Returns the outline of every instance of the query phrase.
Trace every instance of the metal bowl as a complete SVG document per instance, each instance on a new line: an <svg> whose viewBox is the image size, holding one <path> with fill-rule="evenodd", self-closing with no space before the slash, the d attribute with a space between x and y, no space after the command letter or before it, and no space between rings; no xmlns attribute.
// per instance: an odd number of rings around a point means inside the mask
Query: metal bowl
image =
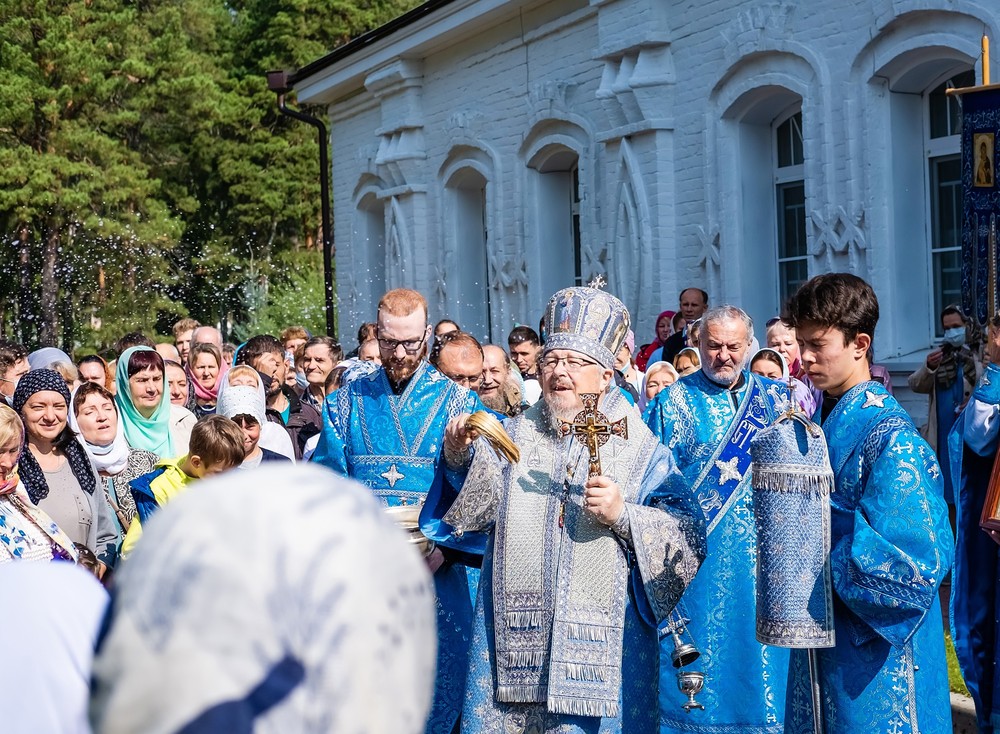
<svg viewBox="0 0 1000 734"><path fill-rule="evenodd" d="M425 557L429 556L435 548L434 542L427 538L420 529L419 516L423 505L402 505L386 508L385 511L392 521L406 533L410 544L416 546L417 550Z"/></svg>

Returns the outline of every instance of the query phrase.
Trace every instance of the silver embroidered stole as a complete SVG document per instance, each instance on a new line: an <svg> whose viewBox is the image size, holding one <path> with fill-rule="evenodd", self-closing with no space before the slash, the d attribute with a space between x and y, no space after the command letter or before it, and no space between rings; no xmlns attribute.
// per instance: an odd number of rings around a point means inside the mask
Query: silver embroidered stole
<svg viewBox="0 0 1000 734"><path fill-rule="evenodd" d="M496 516L493 580L497 700L516 703L545 702L550 712L570 715L618 717L623 633L629 574L624 552L614 534L582 507L588 463L587 449L575 439L557 437L541 401L523 414L505 423L506 430L521 449L522 460L518 465L500 464L488 449L478 451L464 487L444 521L462 530L485 529ZM640 484L658 442L649 431L641 431L638 440L627 441L613 435L600 451L604 473L619 484L629 511L640 498ZM600 409L612 422L627 414L629 404L614 391L604 399ZM558 527L562 499L566 501L564 527Z"/></svg>

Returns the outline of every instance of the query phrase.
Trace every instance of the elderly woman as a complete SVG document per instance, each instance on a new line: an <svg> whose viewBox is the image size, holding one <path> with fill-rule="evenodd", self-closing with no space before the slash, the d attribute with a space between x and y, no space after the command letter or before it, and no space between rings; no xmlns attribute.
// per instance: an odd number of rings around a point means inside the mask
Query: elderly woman
<svg viewBox="0 0 1000 734"><path fill-rule="evenodd" d="M669 362L659 361L649 365L643 377L642 391L640 393L639 409L642 413L648 404L664 389L674 383L679 377L677 370Z"/></svg>
<svg viewBox="0 0 1000 734"><path fill-rule="evenodd" d="M700 355L697 349L689 347L685 347L678 352L673 361L673 365L679 376L684 377L698 371L701 367L701 362Z"/></svg>
<svg viewBox="0 0 1000 734"><path fill-rule="evenodd" d="M133 448L128 445L112 394L99 385L90 382L84 384L73 394L69 425L81 436L85 448L98 472L109 501L119 521L123 533L128 530L137 509L128 483L133 479L153 471L159 459L157 455L147 450Z"/></svg>
<svg viewBox="0 0 1000 734"><path fill-rule="evenodd" d="M228 369L223 360L220 349L212 343L201 343L196 345L190 350L187 372L195 391L196 406L193 411L197 417L214 414L220 385Z"/></svg>
<svg viewBox="0 0 1000 734"><path fill-rule="evenodd" d="M811 390L801 381L790 375L790 370L784 356L775 349L765 348L755 353L748 363L751 371L755 374L781 382L786 388L786 396L789 389L792 398L801 410L811 417L817 406Z"/></svg>
<svg viewBox="0 0 1000 734"><path fill-rule="evenodd" d="M787 372L803 384L809 391L809 399L802 398L799 402L804 411L811 416L815 412L815 408L822 403L822 391L815 388L802 366L799 346L797 341L795 329L784 322L779 316L767 321L766 332L766 347L775 351L780 354L787 368Z"/></svg>
<svg viewBox="0 0 1000 734"><path fill-rule="evenodd" d="M116 392L115 399L126 440L132 448L147 450L164 459L175 458L186 453L191 431L196 420L193 414L185 408L171 404L165 389L165 373L163 359L152 347L138 346L125 350L116 364Z"/></svg>
<svg viewBox="0 0 1000 734"><path fill-rule="evenodd" d="M19 412L25 428L25 449L20 460L19 473L29 500L44 511L74 543L79 543L92 551L106 568L115 564L119 538L108 502L89 457L68 424L70 394L63 377L51 370L31 370L20 381L14 395L14 408Z"/></svg>
<svg viewBox="0 0 1000 734"><path fill-rule="evenodd" d="M0 403L0 527L4 528L0 536L0 564L15 561L75 560L77 553L72 542L45 513L33 505L19 480L16 467L24 445L24 430L22 422L15 411L4 403Z"/></svg>

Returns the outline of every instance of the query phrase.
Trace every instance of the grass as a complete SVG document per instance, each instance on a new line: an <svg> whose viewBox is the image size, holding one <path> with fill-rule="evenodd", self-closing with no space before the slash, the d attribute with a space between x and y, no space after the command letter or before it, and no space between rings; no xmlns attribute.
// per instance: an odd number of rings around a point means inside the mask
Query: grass
<svg viewBox="0 0 1000 734"><path fill-rule="evenodd" d="M946 630L945 635L946 654L949 682L951 692L969 696L969 692L965 684L957 659L953 643L950 636L950 632Z"/></svg>

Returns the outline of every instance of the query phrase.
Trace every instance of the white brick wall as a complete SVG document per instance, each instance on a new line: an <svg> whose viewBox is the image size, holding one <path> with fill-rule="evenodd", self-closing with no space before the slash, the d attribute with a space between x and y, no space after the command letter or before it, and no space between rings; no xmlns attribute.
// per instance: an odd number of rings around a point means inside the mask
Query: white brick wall
<svg viewBox="0 0 1000 734"><path fill-rule="evenodd" d="M900 223L926 220L927 212L901 209L913 188L927 183L892 176L904 154L916 156L915 171L927 168L920 149L895 150L903 139L889 111L896 92L925 91L950 71L976 63L982 30L996 38L1000 5L954 0L829 0L822 2L711 0L590 0L513 1L457 0L448 11L471 20L441 36L426 28L402 55L420 71L416 90L365 89L364 77L382 74L379 63L366 68L369 52L337 61L338 82L310 95L308 82L302 100L330 105L338 291L342 297L341 329L346 335L374 315L370 299L351 295L365 292L367 275L355 250L356 195L360 182L381 180L389 194L404 183L418 192L400 195L415 253L401 280L429 294L433 318L448 315L447 282L452 275L445 250L448 235L441 173L456 145L482 148L492 162L488 220L494 266L510 281L482 293L493 302L493 339L501 341L514 322L536 323L545 297L532 293L532 248L538 247L531 175L523 154L534 126L546 117L573 121L590 141L580 167L585 200L581 215L582 240L597 253L613 238L617 214L622 138L628 141L650 251L629 284L614 282L615 267L610 262L611 286L633 305L638 344L650 340L656 312L675 305L678 291L689 284L706 288L714 301L750 305L760 321L777 310L777 295L745 275L767 254L752 250L739 224L744 220L741 185L752 172L741 171L740 114L768 114L767 88L783 87L803 99L807 212L846 241L825 247L821 226L809 224L810 273L847 268L871 280L880 297L883 316L875 344L878 358L897 357L931 345L929 246L898 234ZM375 161L382 131L405 125L419 131L404 148L405 161L392 171ZM378 44L389 52L415 30L404 28ZM919 127L923 122L910 115L903 123ZM528 286L515 276L524 265ZM722 256L718 267L713 260L714 243ZM842 234L856 226L857 238Z"/></svg>

